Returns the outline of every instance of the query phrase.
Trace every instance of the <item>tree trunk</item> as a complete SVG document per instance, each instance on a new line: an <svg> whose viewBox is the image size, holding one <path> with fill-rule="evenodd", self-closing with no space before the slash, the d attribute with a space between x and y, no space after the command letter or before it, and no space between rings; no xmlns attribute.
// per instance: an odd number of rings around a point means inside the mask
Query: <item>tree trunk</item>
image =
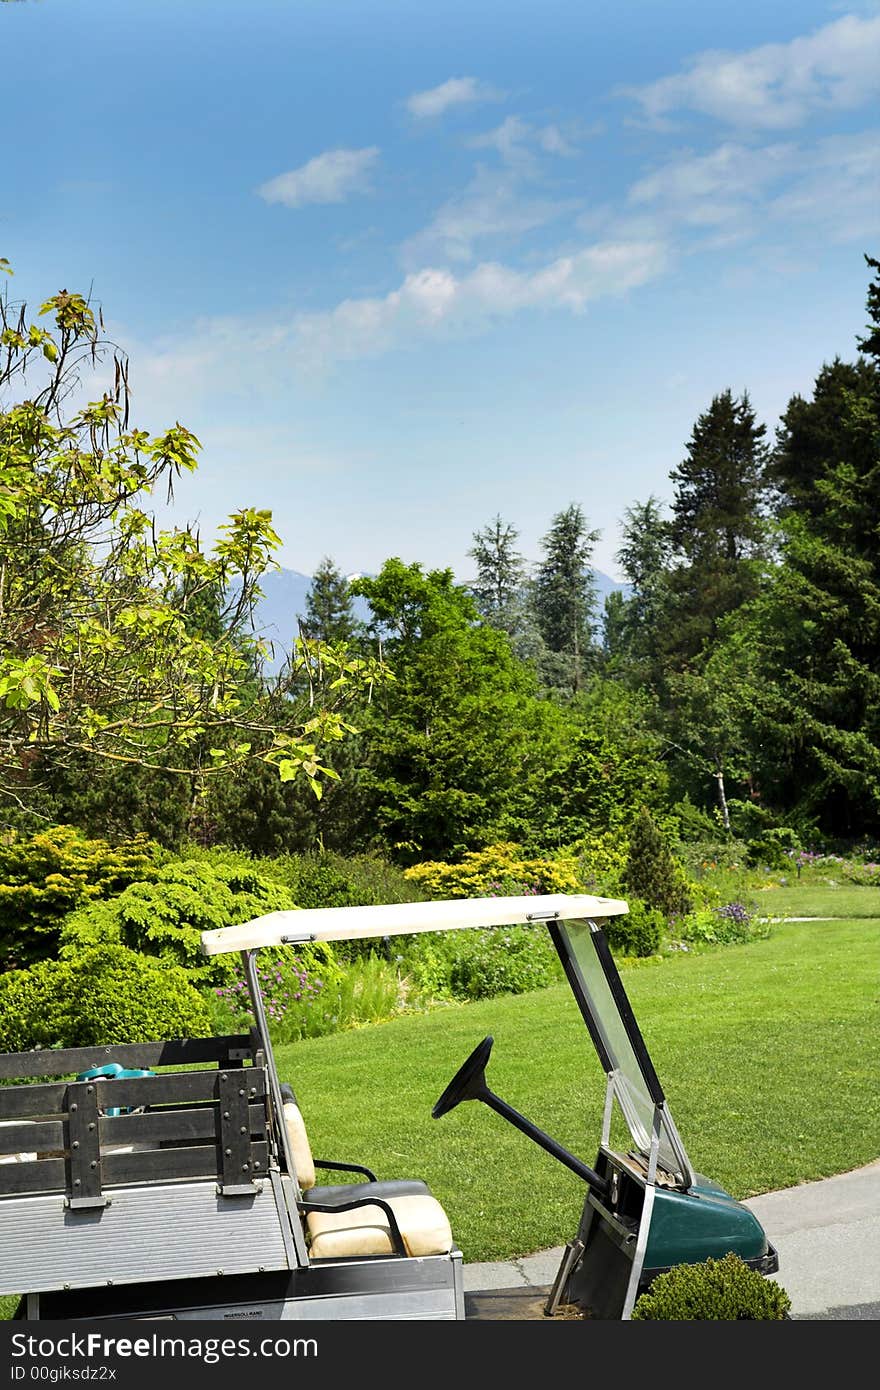
<svg viewBox="0 0 880 1390"><path fill-rule="evenodd" d="M723 825L726 834L730 835L730 824L729 811L725 791L723 770L720 769L714 774L717 780L719 801L721 809Z"/></svg>

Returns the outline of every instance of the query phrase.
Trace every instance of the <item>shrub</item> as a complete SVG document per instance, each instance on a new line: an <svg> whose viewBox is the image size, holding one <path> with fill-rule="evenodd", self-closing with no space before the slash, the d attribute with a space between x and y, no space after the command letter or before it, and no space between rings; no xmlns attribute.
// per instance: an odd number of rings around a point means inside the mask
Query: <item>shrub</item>
<svg viewBox="0 0 880 1390"><path fill-rule="evenodd" d="M643 807L632 829L628 857L624 873L624 883L628 892L649 906L660 910L667 919L684 915L692 909L692 900L684 873L675 861L665 841L647 809Z"/></svg>
<svg viewBox="0 0 880 1390"><path fill-rule="evenodd" d="M264 879L280 883L289 889L300 907L318 907L354 904L361 905L417 901L424 897L416 885L408 882L402 869L377 855L368 853L350 856L329 852L318 854L283 854L270 858L255 858L245 851L218 845L208 849L193 845L187 847L185 858L208 865L217 870L257 873ZM323 891L321 881L325 870L329 871L324 881L327 892Z"/></svg>
<svg viewBox="0 0 880 1390"><path fill-rule="evenodd" d="M693 803L687 794L670 808L670 818L675 822L678 838L684 842L696 842L717 839L718 825L710 814Z"/></svg>
<svg viewBox="0 0 880 1390"><path fill-rule="evenodd" d="M415 885L429 898L438 899L554 893L575 893L582 890L578 861L574 854L566 852L550 857L529 857L516 844L502 843L465 854L459 863L427 862L406 869L404 875L408 882Z"/></svg>
<svg viewBox="0 0 880 1390"><path fill-rule="evenodd" d="M200 932L242 923L275 910L293 909L296 904L289 890L250 869L214 866L202 861L181 861L158 870L152 881L131 883L117 898L84 907L66 919L61 934L61 957L73 955L92 945L121 945L186 966L196 979L220 983L232 975L235 964L229 956L214 957L207 961L201 952Z"/></svg>
<svg viewBox="0 0 880 1390"><path fill-rule="evenodd" d="M328 948L324 964L315 955L324 943L314 943L307 958L302 948L281 953L269 961L264 952L257 969L272 1038L279 1044L291 1043L306 1037L323 1036L361 1023L385 1021L397 1011L401 1000L401 988L396 969L386 961L373 957L354 962L341 970ZM239 978L231 984L217 988L207 996L216 1029L222 1032L250 1026L254 1021L244 980Z"/></svg>
<svg viewBox="0 0 880 1390"><path fill-rule="evenodd" d="M518 994L547 986L561 976L557 954L544 926L515 925L451 932L427 941L424 937L400 938L400 965L412 978L417 992L438 998L473 999L489 998L503 993Z"/></svg>
<svg viewBox="0 0 880 1390"><path fill-rule="evenodd" d="M792 857L801 847L800 840L795 831L785 827L776 827L765 831L759 836L749 840L747 844L747 860L752 867L760 865L772 869L785 869L790 867Z"/></svg>
<svg viewBox="0 0 880 1390"><path fill-rule="evenodd" d="M626 955L645 957L655 954L659 949L666 924L663 914L658 909L649 907L639 899L633 898L628 901L629 914L605 919L602 924L605 935L611 949Z"/></svg>
<svg viewBox="0 0 880 1390"><path fill-rule="evenodd" d="M723 871L737 871L747 863L747 847L745 842L737 839L721 840L714 838L704 838L690 842L680 841L676 844L676 856L687 872L699 880L706 872Z"/></svg>
<svg viewBox="0 0 880 1390"><path fill-rule="evenodd" d="M183 968L119 947L95 947L65 961L43 961L29 969L0 974L0 1051L21 1051L36 1047L72 1047L128 1042L153 1041L182 1036L204 1036L210 1032L210 1018L204 1002Z"/></svg>
<svg viewBox="0 0 880 1390"><path fill-rule="evenodd" d="M633 1320L783 1320L791 1308L790 1298L780 1285L751 1269L736 1254L730 1253L719 1260L708 1259L702 1264L680 1265L656 1278L648 1289L636 1301L632 1315Z"/></svg>
<svg viewBox="0 0 880 1390"><path fill-rule="evenodd" d="M616 832L598 832L577 840L568 847L568 851L576 857L578 882L576 890L603 895L613 895L619 891L627 857L627 838Z"/></svg>
<svg viewBox="0 0 880 1390"><path fill-rule="evenodd" d="M691 913L676 924L678 935L682 940L696 944L734 944L748 941L769 934L769 925L756 920L747 906L737 900L715 908L704 908Z"/></svg>
<svg viewBox="0 0 880 1390"><path fill-rule="evenodd" d="M298 906L302 908L316 908L352 906L361 904L361 896L352 880L334 864L323 857L302 860L297 870L294 890Z"/></svg>
<svg viewBox="0 0 880 1390"><path fill-rule="evenodd" d="M87 838L72 826L55 826L29 837L13 834L0 842L0 960L5 958L7 967L23 967L55 953L64 916L82 904L117 894L133 881L149 879L156 873L163 856L157 845L142 836L114 847L105 840Z"/></svg>

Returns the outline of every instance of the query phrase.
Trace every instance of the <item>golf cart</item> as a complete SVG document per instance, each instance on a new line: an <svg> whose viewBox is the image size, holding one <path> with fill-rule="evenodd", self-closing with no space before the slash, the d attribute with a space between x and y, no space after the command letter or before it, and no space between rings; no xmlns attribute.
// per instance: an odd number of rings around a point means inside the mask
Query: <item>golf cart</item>
<svg viewBox="0 0 880 1390"><path fill-rule="evenodd" d="M589 896L552 895L276 912L239 926L203 933L205 954L240 953L255 1023L249 1035L0 1055L0 1145L0 1293L20 1293L19 1318L328 1319L458 1319L493 1315L463 1293L462 1264L446 1212L421 1180L382 1180L356 1162L314 1159L295 1094L278 1076L256 967L261 948L530 923L548 930L607 1079L602 1133L593 1167L578 1159L490 1090L485 1075L493 1039L482 1039L433 1106L436 1119L467 1099L488 1105L582 1179L586 1190L582 1213L541 1311L626 1320L638 1295L662 1270L734 1252L763 1274L777 1271L777 1256L753 1214L691 1168L602 930L602 920L626 912L624 902ZM615 1102L630 1133L626 1152L610 1147ZM348 1174L357 1181L323 1182L325 1171Z"/></svg>

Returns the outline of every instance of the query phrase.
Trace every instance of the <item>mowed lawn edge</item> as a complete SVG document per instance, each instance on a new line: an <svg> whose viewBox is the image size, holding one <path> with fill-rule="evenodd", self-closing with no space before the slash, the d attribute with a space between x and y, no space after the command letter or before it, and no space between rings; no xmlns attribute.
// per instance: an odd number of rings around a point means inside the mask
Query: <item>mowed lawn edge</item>
<svg viewBox="0 0 880 1390"><path fill-rule="evenodd" d="M777 924L767 940L665 959L662 963L624 971L624 982L695 1170L720 1182L739 1198L850 1170L880 1156L880 1098L875 1082L880 1023L876 1009L880 920ZM567 986L455 1006L278 1048L279 1071L296 1088L317 1157L365 1163L383 1177L424 1177L444 1205L467 1261L507 1258L561 1243L574 1234L584 1193L580 1181L485 1106L468 1102L440 1121L431 1120L430 1108L467 1054L488 1033L496 1038L488 1076L490 1087L589 1163L596 1153L604 1094L604 1076Z"/></svg>
<svg viewBox="0 0 880 1390"><path fill-rule="evenodd" d="M880 1019L877 1008L880 919L777 924L768 939L693 955L684 954L622 972L625 984L692 1163L739 1198L851 1170L880 1156L880 1097L876 1083ZM527 994L444 1008L276 1049L280 1073L298 1089L316 1157L365 1163L383 1177L425 1177L446 1208L466 1261L507 1258L561 1243L575 1233L585 1190L578 1179L481 1104L465 1104L437 1123L429 1109L468 1052L488 1033L497 1039L487 1075L491 1087L589 1163L596 1153L604 1093L604 1077L567 985ZM0 1317L12 1317L18 1299L0 1297Z"/></svg>

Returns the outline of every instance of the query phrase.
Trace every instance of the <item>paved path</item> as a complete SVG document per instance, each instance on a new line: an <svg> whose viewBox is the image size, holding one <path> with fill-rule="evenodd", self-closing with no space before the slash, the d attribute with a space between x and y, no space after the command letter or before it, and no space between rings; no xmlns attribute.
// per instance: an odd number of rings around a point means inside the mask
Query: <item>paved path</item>
<svg viewBox="0 0 880 1390"><path fill-rule="evenodd" d="M758 1217L779 1254L780 1270L776 1278L791 1296L793 1317L804 1319L880 1319L880 1160L850 1173L753 1198L745 1202ZM469 1291L551 1284L563 1253L560 1247L510 1261L464 1265L465 1290Z"/></svg>

